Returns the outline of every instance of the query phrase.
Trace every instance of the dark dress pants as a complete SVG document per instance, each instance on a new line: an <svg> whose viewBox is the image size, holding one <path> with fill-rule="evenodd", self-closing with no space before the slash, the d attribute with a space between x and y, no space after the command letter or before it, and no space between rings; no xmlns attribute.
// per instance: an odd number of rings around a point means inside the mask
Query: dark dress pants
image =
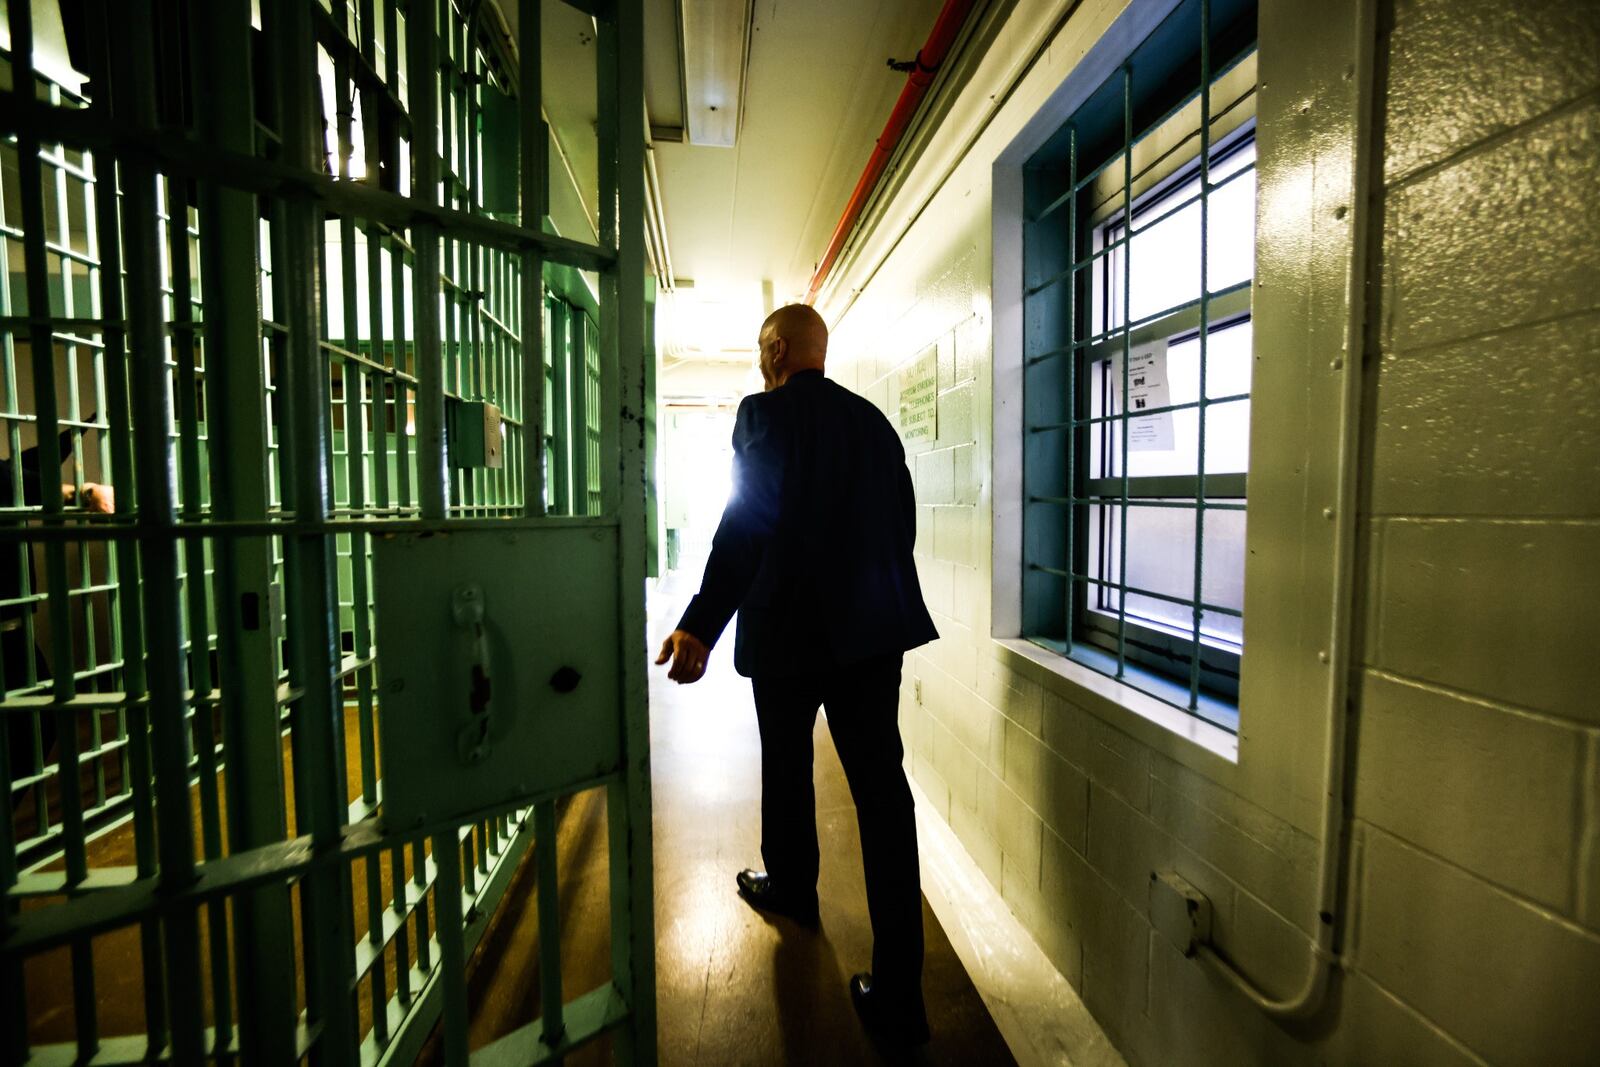
<svg viewBox="0 0 1600 1067"><path fill-rule="evenodd" d="M857 809L869 913L874 939L872 974L883 991L919 996L924 951L916 832L912 796L901 765L903 751L898 726L898 699L903 655L896 654L842 667L824 668L802 677L759 677L752 680L762 747L762 856L768 875L802 894L815 892L819 861L814 789L812 732L818 707L826 706L828 725Z"/></svg>

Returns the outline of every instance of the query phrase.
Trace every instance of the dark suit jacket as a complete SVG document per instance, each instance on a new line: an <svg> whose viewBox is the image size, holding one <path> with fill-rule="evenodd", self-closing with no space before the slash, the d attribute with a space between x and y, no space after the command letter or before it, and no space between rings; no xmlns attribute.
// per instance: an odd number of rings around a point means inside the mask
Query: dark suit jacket
<svg viewBox="0 0 1600 1067"><path fill-rule="evenodd" d="M938 637L922 598L912 555L916 530L915 499L902 445L890 422L874 405L814 371L797 373L776 390L747 397L740 405L734 429L734 485L715 537L700 591L687 608L678 627L713 646L735 611L739 612L734 665L741 675L768 677L809 673L817 666L841 666L919 646Z"/></svg>

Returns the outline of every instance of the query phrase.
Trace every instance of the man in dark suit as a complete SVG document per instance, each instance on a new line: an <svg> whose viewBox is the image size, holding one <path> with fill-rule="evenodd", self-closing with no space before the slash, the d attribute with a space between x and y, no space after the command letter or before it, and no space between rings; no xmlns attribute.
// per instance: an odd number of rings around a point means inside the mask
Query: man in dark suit
<svg viewBox="0 0 1600 1067"><path fill-rule="evenodd" d="M767 390L741 402L734 429L734 487L714 539L702 586L657 657L677 683L692 683L703 675L709 652L736 611L735 668L752 681L762 748L762 854L766 871L741 870L736 883L750 905L816 924L819 857L814 800L812 729L819 704L826 706L828 724L857 808L874 945L872 970L850 979L852 1000L867 1024L913 1042L928 1039L921 989L923 951L920 884L912 797L904 775L897 715L903 653L938 637L923 601L912 557L916 528L913 489L898 436L886 417L868 401L823 377L827 327L810 306L788 305L769 316L759 334L760 366Z"/></svg>

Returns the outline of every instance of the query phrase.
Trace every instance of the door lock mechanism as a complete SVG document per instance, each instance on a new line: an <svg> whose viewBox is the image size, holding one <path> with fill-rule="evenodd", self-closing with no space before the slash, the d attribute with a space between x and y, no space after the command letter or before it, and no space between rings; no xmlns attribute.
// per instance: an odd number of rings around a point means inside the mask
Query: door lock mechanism
<svg viewBox="0 0 1600 1067"><path fill-rule="evenodd" d="M476 583L465 583L455 588L452 597L452 617L457 628L465 638L469 657L467 704L470 715L457 734L458 757L464 765L476 765L490 753L490 738L492 685L488 639L484 623L486 612L485 598L481 587Z"/></svg>

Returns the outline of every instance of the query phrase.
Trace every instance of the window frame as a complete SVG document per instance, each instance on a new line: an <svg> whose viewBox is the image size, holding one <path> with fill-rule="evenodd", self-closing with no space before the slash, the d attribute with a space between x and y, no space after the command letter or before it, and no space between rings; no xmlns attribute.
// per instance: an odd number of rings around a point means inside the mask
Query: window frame
<svg viewBox="0 0 1600 1067"><path fill-rule="evenodd" d="M992 477L987 656L1000 676L1045 691L1044 731L1083 731L1160 766L1167 781L1185 780L1198 791L1223 790L1315 837L1325 831L1323 793L1306 785L1320 780L1339 742L1336 727L1347 708L1363 615L1358 547L1374 533L1360 511L1364 366L1378 355L1367 313L1373 208L1370 196L1383 161L1374 121L1374 46L1368 12L1344 1L1317 5L1266 4L1257 10L1258 92L1249 106L1257 122L1256 282L1252 297L1253 348L1273 358L1255 360L1249 464L1254 492L1246 541L1246 650L1241 664L1240 703L1245 728L1236 736L1022 639L1020 582L1025 344L1023 229L1029 211L1023 169L1031 155L1183 0L1150 0L1136 4L1079 7L1048 39L1050 59L1026 77L992 124L994 152L981 164L989 170Z"/></svg>
<svg viewBox="0 0 1600 1067"><path fill-rule="evenodd" d="M1205 474L1202 452L1195 475L1137 479L1090 469L1090 433L1121 442L1126 412L1093 415L1093 387L1117 393L1094 368L1150 339L1179 343L1187 336L1211 335L1250 320L1251 278L1133 321L1113 316L1112 302L1129 289L1127 219L1133 220L1133 235L1178 214L1256 169L1254 161L1213 183L1208 173L1256 142L1253 109L1234 110L1254 95L1255 77L1234 97L1241 68L1255 69L1256 35L1237 36L1244 19L1236 11L1230 37L1210 33L1201 14L1191 56L1173 65L1180 72L1197 63L1188 83L1158 80L1136 101L1134 63L1154 42L1172 50L1170 26L1158 26L1098 84L1025 163L1024 233L1039 234L1053 212L1067 214L1065 248L1038 253L1024 237L1024 331L1034 355L1024 358L1022 435L1058 434L1067 440L1065 453L1025 440L1020 500L1025 515L1018 587L1020 636L1231 733L1237 733L1241 644L1202 635L1202 612L1243 613L1200 599L1205 512L1245 509L1247 474ZM1181 603L1192 609L1194 624L1187 635L1130 607L1127 597L1149 593L1126 583L1127 537L1106 561L1107 530L1125 527L1131 506L1167 495L1196 516L1194 597ZM1028 314L1053 288L1058 321L1040 343L1042 313ZM1110 129L1107 101L1121 98L1121 138ZM1203 421L1208 405L1204 369L1193 409ZM1068 365L1064 373L1041 373L1037 365L1051 358ZM1213 67L1209 55L1221 40L1228 44L1224 62ZM1098 148L1085 162L1080 155L1080 137ZM1105 283L1114 268L1125 271L1122 287ZM1062 516L1040 518L1039 508L1060 509ZM1187 4L1189 18L1210 5ZM1089 557L1091 540L1099 542L1100 558ZM1135 133L1134 112L1149 118ZM1048 603L1054 595L1064 602L1059 612ZM1121 443L1121 465L1128 464L1128 447ZM1254 9L1244 4L1253 31ZM1065 399L1038 399L1056 391ZM1055 554L1052 539L1066 546Z"/></svg>

